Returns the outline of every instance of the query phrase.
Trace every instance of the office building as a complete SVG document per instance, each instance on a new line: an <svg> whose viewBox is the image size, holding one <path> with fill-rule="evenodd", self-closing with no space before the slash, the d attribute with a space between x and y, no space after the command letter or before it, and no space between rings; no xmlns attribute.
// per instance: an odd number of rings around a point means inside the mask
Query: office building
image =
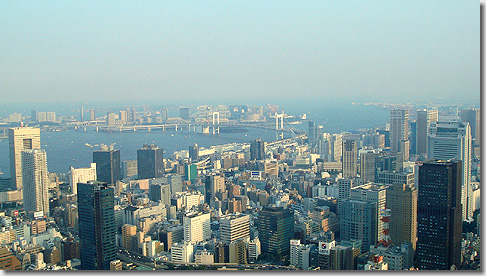
<svg viewBox="0 0 486 276"><path fill-rule="evenodd" d="M285 209L278 207L265 207L259 212L258 225L259 238L261 243L261 249L263 253L286 255L290 253L290 241L293 237L294 229L294 217L293 210Z"/></svg>
<svg viewBox="0 0 486 276"><path fill-rule="evenodd" d="M250 261L256 261L260 255L261 253L261 245L260 241L258 237L257 237L254 239L249 241L248 246L248 257Z"/></svg>
<svg viewBox="0 0 486 276"><path fill-rule="evenodd" d="M126 224L121 227L122 237L122 247L127 250L130 250L131 238L136 235L137 231L137 230L136 226L128 224Z"/></svg>
<svg viewBox="0 0 486 276"><path fill-rule="evenodd" d="M445 160L454 159L462 161L462 170L463 176L461 177L462 183L462 187L461 202L463 206L462 211L463 220L472 220L473 212L474 208L473 203L473 197L472 186L470 185L471 175L471 138L469 125L470 124L456 121L452 122L445 122L439 121L431 124L428 139L428 145L427 154L430 159Z"/></svg>
<svg viewBox="0 0 486 276"><path fill-rule="evenodd" d="M250 159L253 160L264 160L265 158L265 142L260 139L256 139L256 140L251 141L250 146Z"/></svg>
<svg viewBox="0 0 486 276"><path fill-rule="evenodd" d="M174 263L189 263L194 261L194 245L187 241L183 241L185 242L177 243L173 244L170 250L171 252L171 261Z"/></svg>
<svg viewBox="0 0 486 276"><path fill-rule="evenodd" d="M341 162L342 152L342 145L343 143L342 138L342 134L334 134L324 133L320 134L317 142L317 146L318 154L320 154L320 157L324 159L324 162Z"/></svg>
<svg viewBox="0 0 486 276"><path fill-rule="evenodd" d="M30 121L35 122L37 121L37 110L31 110L31 116Z"/></svg>
<svg viewBox="0 0 486 276"><path fill-rule="evenodd" d="M345 199L340 202L340 218L341 216L340 235L342 240L362 240L362 245L361 250L366 253L369 250L370 246L376 244L378 233L378 210L376 201L370 201L370 202L352 199Z"/></svg>
<svg viewBox="0 0 486 276"><path fill-rule="evenodd" d="M234 241L232 241L228 246L228 257L230 263L245 264L247 264L247 249L246 242L242 239Z"/></svg>
<svg viewBox="0 0 486 276"><path fill-rule="evenodd" d="M90 109L90 121L95 121L96 119L95 109Z"/></svg>
<svg viewBox="0 0 486 276"><path fill-rule="evenodd" d="M415 186L414 173L406 173L380 172L378 178L381 183L388 185L388 188L386 192L386 198L387 208L391 210L391 220L389 223L389 231L392 242L397 245L406 242L410 243L415 251L416 246L417 232L417 203L418 193Z"/></svg>
<svg viewBox="0 0 486 276"><path fill-rule="evenodd" d="M416 135L416 154L423 155L427 154L427 145L428 129L431 123L438 121L438 110L428 110L424 109L422 110L417 110L416 132L415 137Z"/></svg>
<svg viewBox="0 0 486 276"><path fill-rule="evenodd" d="M89 183L78 183L78 208L79 226L80 250L81 270L110 270L110 262L116 259L116 232L114 208L114 189L105 184L97 182Z"/></svg>
<svg viewBox="0 0 486 276"><path fill-rule="evenodd" d="M480 145L480 136L481 132L480 117L480 109L474 108L469 108L471 109L467 109L461 110L460 114L460 118L462 122L468 122L470 126L471 130L471 136L473 143L473 145Z"/></svg>
<svg viewBox="0 0 486 276"><path fill-rule="evenodd" d="M400 152L400 141L404 140L408 140L408 131L409 115L408 110L402 109L391 109L390 112L390 144L391 152Z"/></svg>
<svg viewBox="0 0 486 276"><path fill-rule="evenodd" d="M182 118L184 120L190 120L190 109L187 107L180 107L179 110L180 118Z"/></svg>
<svg viewBox="0 0 486 276"><path fill-rule="evenodd" d="M220 221L220 238L223 243L228 244L232 242L237 241L241 239L248 240L250 236L249 215L238 213L232 213L234 214L229 214L221 217L219 223Z"/></svg>
<svg viewBox="0 0 486 276"><path fill-rule="evenodd" d="M417 261L416 266L422 270L450 270L454 264L458 269L461 267L461 246L462 232L461 205L462 161L438 161L435 160L426 162L419 167L418 209L417 218L418 224L416 258Z"/></svg>
<svg viewBox="0 0 486 276"><path fill-rule="evenodd" d="M183 219L184 233L184 241L193 243L197 242L206 241L211 238L210 217L210 213L204 213L206 214L194 212L185 215Z"/></svg>
<svg viewBox="0 0 486 276"><path fill-rule="evenodd" d="M365 151L367 152L362 152L360 155L360 177L363 181L364 183L369 182L373 182L375 181L376 161L377 155L375 152L371 151Z"/></svg>
<svg viewBox="0 0 486 276"><path fill-rule="evenodd" d="M48 176L46 152L41 149L35 149L33 150L28 150L22 151L22 167L23 195L24 209L29 216L34 216L34 213L40 212L44 215L49 216L49 196L48 191L49 181Z"/></svg>
<svg viewBox="0 0 486 276"><path fill-rule="evenodd" d="M125 178L133 176L138 174L137 161L138 160L125 160L127 161L122 161L121 165L122 167L122 179Z"/></svg>
<svg viewBox="0 0 486 276"><path fill-rule="evenodd" d="M352 178L357 177L357 159L358 157L357 144L355 140L345 140L343 143L342 158L342 162L343 178Z"/></svg>
<svg viewBox="0 0 486 276"><path fill-rule="evenodd" d="M89 181L96 181L96 164L91 162L91 166L88 168L80 168L76 169L71 166L70 167L68 173L68 177L69 185L71 189L71 193L76 194L77 192L77 183L86 183Z"/></svg>
<svg viewBox="0 0 486 276"><path fill-rule="evenodd" d="M114 150L112 146L102 145L100 150L93 152L93 163L96 163L97 181L104 182L111 184L115 184L117 180L121 180L121 170L120 150Z"/></svg>
<svg viewBox="0 0 486 276"><path fill-rule="evenodd" d="M12 190L22 190L22 167L21 152L25 150L37 149L41 149L40 136L40 129L37 128L27 127L8 128L9 146L10 176L12 179Z"/></svg>
<svg viewBox="0 0 486 276"><path fill-rule="evenodd" d="M198 160L199 158L199 148L197 144L194 144L189 146L189 157L192 163Z"/></svg>
<svg viewBox="0 0 486 276"><path fill-rule="evenodd" d="M362 179L356 178L340 178L342 179L338 179L338 198L339 202L350 198L351 188L361 185L363 183ZM339 214L341 210L341 207L339 203L338 202L337 210Z"/></svg>
<svg viewBox="0 0 486 276"><path fill-rule="evenodd" d="M154 145L150 145L144 144L142 148L137 150L137 162L138 178L140 179L159 178L163 176L164 172L163 149Z"/></svg>
<svg viewBox="0 0 486 276"><path fill-rule="evenodd" d="M171 196L170 185L168 184L162 184L156 183L158 184L150 184L149 187L149 196L150 200L155 202L159 202L165 205L170 205L171 203Z"/></svg>
<svg viewBox="0 0 486 276"><path fill-rule="evenodd" d="M191 183L195 183L194 182L197 177L197 165L193 164L185 164L184 166L185 180L187 181L191 181Z"/></svg>

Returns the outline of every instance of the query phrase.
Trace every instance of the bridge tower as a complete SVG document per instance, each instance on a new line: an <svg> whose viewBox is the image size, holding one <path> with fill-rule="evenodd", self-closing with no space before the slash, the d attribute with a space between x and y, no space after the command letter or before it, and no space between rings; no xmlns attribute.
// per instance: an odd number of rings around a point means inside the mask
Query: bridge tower
<svg viewBox="0 0 486 276"><path fill-rule="evenodd" d="M219 112L213 112L212 124L213 126L213 135L215 134L219 134L219 130L220 116Z"/></svg>
<svg viewBox="0 0 486 276"><path fill-rule="evenodd" d="M285 116L283 109L281 114L275 113L276 125L276 140L283 139L283 131L284 127L283 122L284 114Z"/></svg>

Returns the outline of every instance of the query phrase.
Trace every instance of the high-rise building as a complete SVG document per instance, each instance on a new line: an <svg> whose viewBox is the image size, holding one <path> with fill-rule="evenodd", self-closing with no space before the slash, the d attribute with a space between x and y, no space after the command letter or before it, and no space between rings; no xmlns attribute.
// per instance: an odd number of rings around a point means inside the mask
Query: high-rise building
<svg viewBox="0 0 486 276"><path fill-rule="evenodd" d="M108 112L106 116L106 125L110 126L114 126L116 122L116 114L111 112Z"/></svg>
<svg viewBox="0 0 486 276"><path fill-rule="evenodd" d="M361 185L363 183L362 179L356 178L340 178L342 179L338 179L338 202L337 210L340 215L341 211L341 205L338 203L340 202L346 199L350 199L351 188Z"/></svg>
<svg viewBox="0 0 486 276"><path fill-rule="evenodd" d="M155 202L160 202L165 205L170 205L171 203L170 199L171 197L170 185L168 184L150 184L149 189L149 199Z"/></svg>
<svg viewBox="0 0 486 276"><path fill-rule="evenodd" d="M78 206L79 228L80 248L81 270L110 270L110 262L116 259L116 232L114 206L114 189L105 184L97 182L90 183L78 183Z"/></svg>
<svg viewBox="0 0 486 276"><path fill-rule="evenodd" d="M473 143L473 145L480 145L480 136L481 132L480 117L480 109L472 108L471 109L467 109L461 110L460 114L460 118L462 122L468 122L470 126L471 130L471 135Z"/></svg>
<svg viewBox="0 0 486 276"><path fill-rule="evenodd" d="M453 264L459 269L461 265L461 243L462 235L461 204L462 162L457 160L452 161L436 160L425 162L425 163L419 167L418 210L417 216L418 226L417 236L416 265L420 270L450 270Z"/></svg>
<svg viewBox="0 0 486 276"><path fill-rule="evenodd" d="M189 158L190 158L192 162L197 161L199 157L199 148L197 144L194 144L189 146Z"/></svg>
<svg viewBox="0 0 486 276"><path fill-rule="evenodd" d="M96 164L91 162L91 166L88 168L82 168L74 169L71 165L68 172L68 179L72 194L76 194L77 192L77 183L86 183L89 181L93 181L97 180L96 177Z"/></svg>
<svg viewBox="0 0 486 276"><path fill-rule="evenodd" d="M408 110L402 109L391 109L390 112L390 144L391 152L400 152L400 141L404 140L408 140L408 131L409 115Z"/></svg>
<svg viewBox="0 0 486 276"><path fill-rule="evenodd" d="M185 180L188 181L194 182L197 177L197 165L195 164L185 164L184 166Z"/></svg>
<svg viewBox="0 0 486 276"><path fill-rule="evenodd" d="M24 209L31 217L37 212L43 212L43 215L49 215L49 196L48 191L49 181L48 177L46 153L43 149L35 149L33 150L28 150L22 151L22 167L23 195Z"/></svg>
<svg viewBox="0 0 486 276"><path fill-rule="evenodd" d="M375 171L377 154L375 152L371 151L366 151L368 152L362 152L360 155L360 177L363 181L364 182L374 182L375 180Z"/></svg>
<svg viewBox="0 0 486 276"><path fill-rule="evenodd" d="M389 231L392 242L397 245L407 242L411 243L414 249L416 248L417 228L417 191L415 187L414 173L399 173L386 171L378 173L378 181L389 186L386 192L386 196L387 208L391 210L391 220L389 223Z"/></svg>
<svg viewBox="0 0 486 276"><path fill-rule="evenodd" d="M273 207L264 208L259 212L258 225L259 238L261 243L261 249L263 253L286 255L290 253L290 241L293 237L294 227L294 217L293 210Z"/></svg>
<svg viewBox="0 0 486 276"><path fill-rule="evenodd" d="M250 146L250 159L253 160L264 160L265 158L265 142L260 139L256 139L256 140L251 141Z"/></svg>
<svg viewBox="0 0 486 276"><path fill-rule="evenodd" d="M95 109L90 109L90 121L94 121L96 120Z"/></svg>
<svg viewBox="0 0 486 276"><path fill-rule="evenodd" d="M438 110L428 110L424 109L422 110L417 110L416 132L415 137L416 135L416 154L420 154L425 155L427 152L427 145L428 129L431 123L438 121Z"/></svg>
<svg viewBox="0 0 486 276"><path fill-rule="evenodd" d="M187 107L181 107L179 108L180 118L182 118L184 120L190 120L190 109Z"/></svg>
<svg viewBox="0 0 486 276"><path fill-rule="evenodd" d="M112 146L109 147L105 145L102 145L100 150L93 152L93 163L97 163L96 164L97 181L104 182L111 184L115 184L117 180L121 180L121 171L120 164L121 166L120 157L120 150L114 150Z"/></svg>
<svg viewBox="0 0 486 276"><path fill-rule="evenodd" d="M133 176L138 174L137 161L138 160L125 160L127 161L122 161L121 165L122 167L122 179L128 177Z"/></svg>
<svg viewBox="0 0 486 276"><path fill-rule="evenodd" d="M428 139L427 157L431 159L444 160L454 159L462 161L462 189L461 202L463 206L462 211L463 220L471 220L473 215L474 206L473 205L473 197L472 186L470 185L471 173L471 141L470 128L468 123L455 121L449 122L438 121L431 124Z"/></svg>
<svg viewBox="0 0 486 276"><path fill-rule="evenodd" d="M21 154L23 150L39 149L41 148L40 137L40 129L36 128L28 127L18 127L8 129L9 143L10 174L10 176L12 179L12 190L22 190L22 165Z"/></svg>
<svg viewBox="0 0 486 276"><path fill-rule="evenodd" d="M144 144L143 147L137 150L137 161L138 179L161 178L164 174L163 149L154 145L150 145Z"/></svg>
<svg viewBox="0 0 486 276"><path fill-rule="evenodd" d="M192 243L206 241L211 238L210 217L210 213L200 213L192 212L194 213L189 213L185 215L183 219L184 231L184 241L190 242Z"/></svg>
<svg viewBox="0 0 486 276"><path fill-rule="evenodd" d="M345 199L340 202L341 211L340 212L341 221L340 228L340 236L342 240L361 240L362 242L361 250L365 252L369 251L370 245L374 245L378 241L377 236L378 231L377 226L378 214L377 201L368 201L352 199Z"/></svg>
<svg viewBox="0 0 486 276"><path fill-rule="evenodd" d="M212 197L216 196L216 193L219 192L223 192L226 190L225 183L225 177L220 175L211 175L210 178L210 188Z"/></svg>
<svg viewBox="0 0 486 276"><path fill-rule="evenodd" d="M342 171L343 178L352 178L357 177L357 159L358 157L357 144L355 140L346 140L343 142L342 159L342 167L343 173Z"/></svg>
<svg viewBox="0 0 486 276"><path fill-rule="evenodd" d="M37 120L37 110L31 110L31 116L30 120L34 122L38 121Z"/></svg>
<svg viewBox="0 0 486 276"><path fill-rule="evenodd" d="M228 244L232 242L237 241L241 239L249 239L250 235L249 215L237 213L230 214L220 217L220 238L223 243Z"/></svg>
<svg viewBox="0 0 486 276"><path fill-rule="evenodd" d="M313 147L317 142L318 137L320 136L319 133L320 132L317 123L316 125L314 121L308 121L309 134L308 138L308 142L311 147Z"/></svg>
<svg viewBox="0 0 486 276"><path fill-rule="evenodd" d="M80 110L80 120L81 122L84 121L84 107L81 107Z"/></svg>
<svg viewBox="0 0 486 276"><path fill-rule="evenodd" d="M126 224L121 227L122 237L122 247L127 250L130 250L131 238L136 235L137 231L137 230L136 226L128 224Z"/></svg>
<svg viewBox="0 0 486 276"><path fill-rule="evenodd" d="M168 108L162 108L160 112L160 115L162 123L165 123L168 119Z"/></svg>

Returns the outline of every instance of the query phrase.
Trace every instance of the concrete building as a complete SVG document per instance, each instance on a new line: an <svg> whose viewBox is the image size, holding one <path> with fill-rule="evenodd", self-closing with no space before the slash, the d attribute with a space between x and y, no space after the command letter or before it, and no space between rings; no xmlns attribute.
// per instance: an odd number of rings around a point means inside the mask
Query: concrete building
<svg viewBox="0 0 486 276"><path fill-rule="evenodd" d="M131 250L130 249L131 238L136 235L137 231L136 225L124 224L121 229L122 235L122 247L127 250Z"/></svg>
<svg viewBox="0 0 486 276"><path fill-rule="evenodd" d="M220 238L223 243L228 244L232 242L237 241L241 239L246 239L250 237L249 215L238 213L226 215L220 218Z"/></svg>
<svg viewBox="0 0 486 276"><path fill-rule="evenodd" d="M91 162L91 166L88 168L80 168L76 169L71 166L70 167L68 173L68 177L69 185L73 194L77 194L77 183L86 183L89 181L95 181L97 180L96 175L96 164Z"/></svg>
<svg viewBox="0 0 486 276"><path fill-rule="evenodd" d="M12 179L12 190L22 190L22 165L21 154L23 150L41 149L40 136L40 129L37 128L27 127L8 128L9 146L10 176Z"/></svg>
<svg viewBox="0 0 486 276"><path fill-rule="evenodd" d="M183 219L184 233L184 241L195 243L196 242L208 241L211 237L210 218L210 213L199 213L191 212L193 213L186 214Z"/></svg>
<svg viewBox="0 0 486 276"><path fill-rule="evenodd" d="M177 243L173 244L170 250L171 252L171 261L174 263L189 263L194 261L194 245L187 241L185 241L181 243Z"/></svg>
<svg viewBox="0 0 486 276"><path fill-rule="evenodd" d="M471 177L471 159L472 155L471 150L471 140L470 127L468 123L454 121L448 122L439 121L431 124L428 139L428 143L427 154L430 159L445 160L449 160L454 159L462 161L462 170L463 174L462 179L462 187L461 202L463 206L462 211L462 216L463 220L472 220L473 212L472 186L470 185Z"/></svg>
<svg viewBox="0 0 486 276"><path fill-rule="evenodd" d="M468 109L465 109L461 110L460 114L460 118L462 122L468 122L470 126L471 130L471 136L473 145L480 145L481 126L480 121L480 109L478 108L472 108Z"/></svg>
<svg viewBox="0 0 486 276"><path fill-rule="evenodd" d="M127 161L122 161L121 166L122 164L122 178L125 178L137 175L138 171L137 164L137 160L125 160Z"/></svg>
<svg viewBox="0 0 486 276"><path fill-rule="evenodd" d="M261 245L260 241L258 237L257 237L254 239L249 241L248 246L248 257L250 261L256 261L260 255L261 253Z"/></svg>
<svg viewBox="0 0 486 276"><path fill-rule="evenodd" d="M342 171L343 178L350 178L357 177L357 158L358 160L357 142L354 140L346 140L343 142L342 157L342 167L343 173Z"/></svg>
<svg viewBox="0 0 486 276"><path fill-rule="evenodd" d="M400 151L400 141L404 140L408 140L408 132L409 114L408 110L402 109L390 109L390 144L391 152L395 153Z"/></svg>
<svg viewBox="0 0 486 276"><path fill-rule="evenodd" d="M152 182L149 186L149 199L155 202L159 202L162 204L166 205L170 205L171 203L171 196L170 185L168 184L152 184Z"/></svg>
<svg viewBox="0 0 486 276"><path fill-rule="evenodd" d="M49 209L49 198L48 189L49 181L48 177L46 151L39 149L34 149L32 150L28 150L22 151L22 178L24 210L31 216L35 216L35 213L40 212L44 215L48 216L50 212Z"/></svg>
<svg viewBox="0 0 486 276"><path fill-rule="evenodd" d="M161 178L164 174L163 149L152 144L153 145L144 144L143 147L137 150L137 165L138 179Z"/></svg>
<svg viewBox="0 0 486 276"><path fill-rule="evenodd" d="M423 155L427 155L427 145L428 129L431 123L438 121L438 110L430 110L424 109L422 110L417 110L416 132L415 137L416 135L416 154Z"/></svg>
<svg viewBox="0 0 486 276"><path fill-rule="evenodd" d="M375 180L376 162L377 154L373 151L369 150L369 151L362 152L360 155L360 177L363 181L363 183L370 182L374 182Z"/></svg>

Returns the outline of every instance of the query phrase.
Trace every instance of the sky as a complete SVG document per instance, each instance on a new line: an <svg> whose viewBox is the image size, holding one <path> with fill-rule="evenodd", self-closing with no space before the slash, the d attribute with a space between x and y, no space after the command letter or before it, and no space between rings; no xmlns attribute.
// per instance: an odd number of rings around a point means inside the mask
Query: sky
<svg viewBox="0 0 486 276"><path fill-rule="evenodd" d="M308 1L211 1L0 1L0 103L80 101L140 101L163 103L266 101L279 100L320 102L338 99L360 102L375 101L423 101L480 102L480 7L478 1L439 0L417 1L326 0Z"/></svg>

